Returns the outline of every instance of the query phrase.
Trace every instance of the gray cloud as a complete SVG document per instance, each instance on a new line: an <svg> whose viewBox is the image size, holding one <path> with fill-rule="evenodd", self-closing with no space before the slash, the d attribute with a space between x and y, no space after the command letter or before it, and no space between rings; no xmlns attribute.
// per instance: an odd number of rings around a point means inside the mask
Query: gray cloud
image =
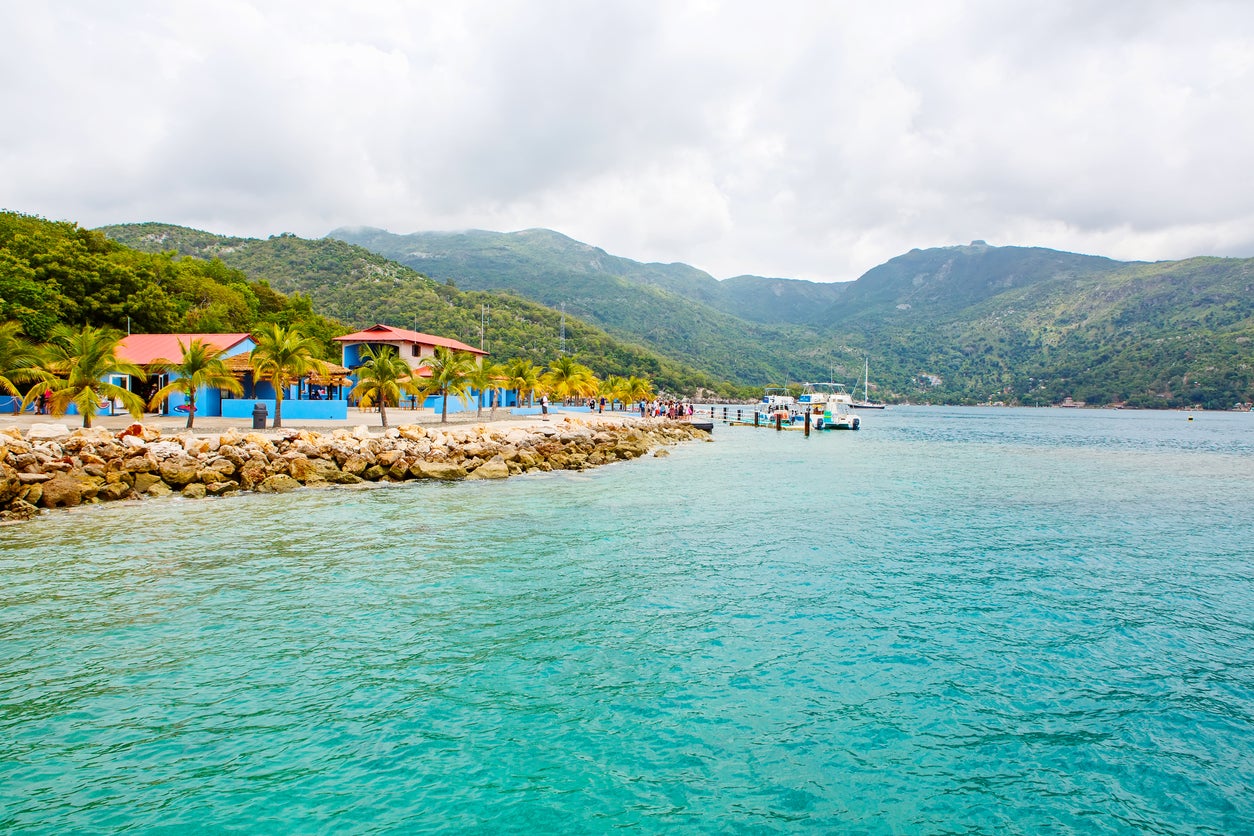
<svg viewBox="0 0 1254 836"><path fill-rule="evenodd" d="M984 238L993 243L1049 246L1132 259L1178 258L1197 254L1254 255L1254 195L1245 186L1254 151L1254 9L1240 2L890 2L875 5L794 2L783 12L747 2L469 2L452 4L291 2L151 3L109 8L85 2L0 5L0 206L90 225L151 219L258 237L286 230L317 237L337 225L369 224L404 232L422 229L550 227L633 259L689 262L720 276L748 273L846 280L905 250Z"/></svg>

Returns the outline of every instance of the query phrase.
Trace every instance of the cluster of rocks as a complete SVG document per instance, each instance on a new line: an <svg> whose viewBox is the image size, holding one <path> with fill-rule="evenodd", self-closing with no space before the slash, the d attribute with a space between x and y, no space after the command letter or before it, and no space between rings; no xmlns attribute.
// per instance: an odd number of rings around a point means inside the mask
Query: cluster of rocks
<svg viewBox="0 0 1254 836"><path fill-rule="evenodd" d="M620 424L567 419L551 424L498 430L488 426L444 430L405 425L374 434L364 426L322 434L303 430L271 435L233 430L217 435L178 434L163 438L159 431L136 423L119 433L101 429L68 430L64 425L34 425L25 436L15 427L0 432L0 522L30 519L42 508L72 507L84 503L166 496L177 493L190 498L223 495L234 491L285 492L301 487L415 480L498 479L529 471L578 470L645 455L651 450L663 455L665 445L709 436L683 422L656 422Z"/></svg>

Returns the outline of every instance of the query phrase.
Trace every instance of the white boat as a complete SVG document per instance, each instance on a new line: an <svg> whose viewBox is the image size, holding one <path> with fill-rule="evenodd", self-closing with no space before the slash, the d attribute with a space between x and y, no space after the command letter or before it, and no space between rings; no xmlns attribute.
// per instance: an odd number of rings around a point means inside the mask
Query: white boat
<svg viewBox="0 0 1254 836"><path fill-rule="evenodd" d="M796 415L801 415L797 410L797 400L786 392L786 388L768 387L756 408L756 415L755 424L772 425L778 420L785 424L790 424Z"/></svg>
<svg viewBox="0 0 1254 836"><path fill-rule="evenodd" d="M853 406L857 409L884 409L886 405L873 403L869 399L869 362L864 358L864 396L862 400L854 403Z"/></svg>
<svg viewBox="0 0 1254 836"><path fill-rule="evenodd" d="M860 419L853 410L854 404L853 400L843 384L827 382L829 383L803 383L803 391L797 401L803 415L809 413L811 417L811 424L816 429L837 429L856 430L860 429Z"/></svg>

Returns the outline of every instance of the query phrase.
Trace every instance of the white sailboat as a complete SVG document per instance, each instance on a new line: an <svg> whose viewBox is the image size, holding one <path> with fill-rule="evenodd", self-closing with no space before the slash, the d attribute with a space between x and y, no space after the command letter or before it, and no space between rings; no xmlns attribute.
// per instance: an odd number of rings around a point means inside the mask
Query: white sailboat
<svg viewBox="0 0 1254 836"><path fill-rule="evenodd" d="M862 401L856 402L853 405L855 409L884 409L885 405L871 402L869 398L869 360L864 357L864 397Z"/></svg>

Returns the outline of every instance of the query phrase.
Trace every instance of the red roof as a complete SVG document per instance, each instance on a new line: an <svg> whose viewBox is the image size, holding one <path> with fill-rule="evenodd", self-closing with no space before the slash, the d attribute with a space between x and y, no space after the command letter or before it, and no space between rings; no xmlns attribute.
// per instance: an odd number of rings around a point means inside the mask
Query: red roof
<svg viewBox="0 0 1254 836"><path fill-rule="evenodd" d="M468 352L478 355L487 355L487 352L455 340L391 326L378 324L352 334L336 337L335 341L356 343L382 341L392 341L444 347L454 350Z"/></svg>
<svg viewBox="0 0 1254 836"><path fill-rule="evenodd" d="M250 339L250 333L239 334L131 334L122 339L118 346L116 355L121 360L142 366L150 364L160 359L179 363L184 353L179 343L186 347L194 340L199 339L208 345L227 351Z"/></svg>

